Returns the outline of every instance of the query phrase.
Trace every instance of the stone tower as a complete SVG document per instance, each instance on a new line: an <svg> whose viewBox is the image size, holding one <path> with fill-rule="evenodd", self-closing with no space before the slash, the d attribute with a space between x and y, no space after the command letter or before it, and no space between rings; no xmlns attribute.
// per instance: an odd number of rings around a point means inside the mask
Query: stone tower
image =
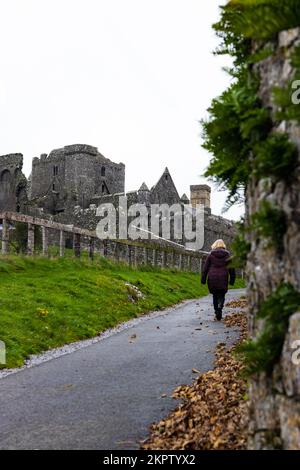
<svg viewBox="0 0 300 470"><path fill-rule="evenodd" d="M211 190L210 186L203 184L201 185L192 185L190 186L191 196L191 203L192 207L196 208L196 205L199 204L204 205L204 207L210 209L211 205Z"/></svg>
<svg viewBox="0 0 300 470"><path fill-rule="evenodd" d="M53 151L48 155L43 153L40 158L34 158L32 167L31 198L36 204L50 214L56 214L62 212L72 212L74 206L78 205L84 208L88 207L93 197L123 192L125 184L125 167L122 163L116 164L99 153L97 148L87 145L71 145Z"/></svg>

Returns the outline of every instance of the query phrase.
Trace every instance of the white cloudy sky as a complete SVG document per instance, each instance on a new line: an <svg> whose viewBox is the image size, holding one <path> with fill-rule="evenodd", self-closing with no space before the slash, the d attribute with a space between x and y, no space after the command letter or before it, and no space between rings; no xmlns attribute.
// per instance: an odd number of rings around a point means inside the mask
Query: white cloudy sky
<svg viewBox="0 0 300 470"><path fill-rule="evenodd" d="M112 160L126 164L126 190L137 189L144 180L150 186L156 182L167 165L180 192L189 194L189 185L204 182L201 177L210 157L201 147L199 120L206 116L206 110L212 98L221 93L230 82L222 68L226 63L226 58L216 58L211 54L218 42L210 25L218 19L218 6L223 0L0 0L0 58L0 154L19 152L24 154L24 173L29 176L32 158L55 148L74 143L85 143L99 147L100 152ZM214 190L212 200L213 212L220 214L226 194ZM226 215L231 218L238 218L243 208L234 208Z"/></svg>

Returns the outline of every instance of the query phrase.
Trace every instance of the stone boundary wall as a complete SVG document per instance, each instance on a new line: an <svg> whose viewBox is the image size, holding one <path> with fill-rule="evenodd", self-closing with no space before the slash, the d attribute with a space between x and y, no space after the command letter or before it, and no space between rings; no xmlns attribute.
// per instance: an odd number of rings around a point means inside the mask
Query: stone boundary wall
<svg viewBox="0 0 300 470"><path fill-rule="evenodd" d="M237 234L237 230L236 226L233 222L222 217L211 214L210 210L206 209L204 213L204 245L202 250L208 253L211 249L211 245L218 239L222 238L225 242L229 249L233 241ZM67 215L63 213L54 216L55 220L64 223L73 224L78 227L82 227L94 231L100 219L96 214L97 208L96 204L91 204L89 208L83 210L80 206L75 207L73 213ZM119 195L110 195L102 199L107 203L113 203L114 207L118 207L118 199ZM129 195L128 200L128 206L137 201L132 201ZM174 240L181 244L183 240ZM151 225L151 218L149 215L149 225ZM162 240L158 240L157 243L162 243ZM130 216L127 221L131 221ZM171 227L173 227L172 220L171 221ZM151 240L152 243L155 240Z"/></svg>
<svg viewBox="0 0 300 470"><path fill-rule="evenodd" d="M2 212L0 215L2 222L2 254L5 255L9 253L9 225L15 222L24 223L28 225L28 240L27 255L33 255L35 250L34 229L35 225L41 227L42 233L42 252L44 256L49 256L49 246L54 245L59 246L59 255L63 257L67 239L71 246L74 250L74 255L79 257L82 250L89 252L89 256L92 260L95 253L98 253L106 258L119 262L123 262L131 266L149 266L165 268L170 268L201 273L203 264L208 254L207 252L196 252L172 245L168 246L164 246L153 243L147 243L117 240L100 240L94 231L59 223L54 221L12 212Z"/></svg>

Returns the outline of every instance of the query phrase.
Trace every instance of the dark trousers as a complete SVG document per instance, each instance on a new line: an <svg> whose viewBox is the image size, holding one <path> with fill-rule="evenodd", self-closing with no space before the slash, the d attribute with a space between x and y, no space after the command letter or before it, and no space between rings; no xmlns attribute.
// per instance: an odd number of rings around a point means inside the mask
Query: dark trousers
<svg viewBox="0 0 300 470"><path fill-rule="evenodd" d="M217 290L213 292L213 303L215 311L223 309L225 301L225 297L226 291L224 290Z"/></svg>

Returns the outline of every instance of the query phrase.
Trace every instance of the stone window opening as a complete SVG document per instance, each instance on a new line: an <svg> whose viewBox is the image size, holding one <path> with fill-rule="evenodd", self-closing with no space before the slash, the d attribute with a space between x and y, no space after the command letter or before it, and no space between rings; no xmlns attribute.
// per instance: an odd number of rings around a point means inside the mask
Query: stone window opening
<svg viewBox="0 0 300 470"><path fill-rule="evenodd" d="M9 170L6 169L2 172L0 180L1 182L2 183L11 183L11 174Z"/></svg>
<svg viewBox="0 0 300 470"><path fill-rule="evenodd" d="M58 175L58 167L56 164L53 168L53 175L56 176Z"/></svg>
<svg viewBox="0 0 300 470"><path fill-rule="evenodd" d="M55 190L55 184L53 182L52 189L54 192Z"/></svg>
<svg viewBox="0 0 300 470"><path fill-rule="evenodd" d="M106 170L104 166L102 166L101 171L101 176L105 176L106 172Z"/></svg>

